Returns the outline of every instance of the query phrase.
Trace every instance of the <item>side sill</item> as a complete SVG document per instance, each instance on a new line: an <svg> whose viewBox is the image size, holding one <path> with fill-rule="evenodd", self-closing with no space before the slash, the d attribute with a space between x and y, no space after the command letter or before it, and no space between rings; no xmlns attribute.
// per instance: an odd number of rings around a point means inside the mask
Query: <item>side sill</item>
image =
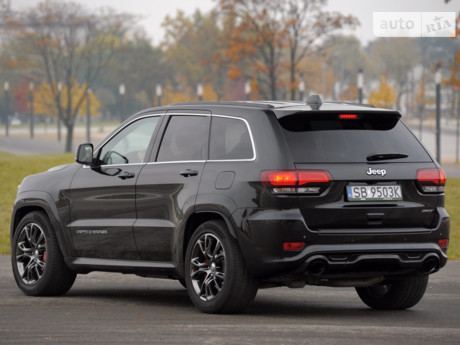
<svg viewBox="0 0 460 345"><path fill-rule="evenodd" d="M88 273L92 271L100 271L115 272L131 274L156 275L160 277L170 277L172 278L177 276L177 269L175 264L171 262L158 262L152 261L130 260L108 259L79 257L75 258L66 258L66 262L71 269L78 273Z"/></svg>
<svg viewBox="0 0 460 345"><path fill-rule="evenodd" d="M168 263L148 261L121 260L113 259L86 258L75 258L72 263L76 265L93 266L103 266L116 267L139 268L167 269L174 269L175 265L172 263Z"/></svg>

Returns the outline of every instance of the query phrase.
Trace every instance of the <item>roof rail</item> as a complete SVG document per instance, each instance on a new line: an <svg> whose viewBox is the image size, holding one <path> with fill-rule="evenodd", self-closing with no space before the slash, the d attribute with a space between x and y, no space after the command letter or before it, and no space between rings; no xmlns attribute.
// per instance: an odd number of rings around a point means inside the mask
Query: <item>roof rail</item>
<svg viewBox="0 0 460 345"><path fill-rule="evenodd" d="M177 106L183 106L192 105L196 106L203 105L230 106L238 106L254 108L271 109L276 108L273 105L265 102L249 101L192 101L190 102L180 102L172 104L172 105Z"/></svg>
<svg viewBox="0 0 460 345"><path fill-rule="evenodd" d="M327 103L340 104L344 104L358 106L370 108L376 108L376 106L371 104L363 103L348 102L340 101L327 101Z"/></svg>

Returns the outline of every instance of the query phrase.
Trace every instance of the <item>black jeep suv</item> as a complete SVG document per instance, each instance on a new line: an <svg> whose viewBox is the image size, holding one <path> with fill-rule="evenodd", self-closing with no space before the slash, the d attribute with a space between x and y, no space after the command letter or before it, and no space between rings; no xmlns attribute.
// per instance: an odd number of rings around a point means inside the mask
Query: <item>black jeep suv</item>
<svg viewBox="0 0 460 345"><path fill-rule="evenodd" d="M77 274L98 270L137 274L141 276L177 279L185 286L192 301L202 311L212 313L240 313L253 301L259 287L320 285L355 287L361 299L370 307L380 309L404 309L414 306L423 297L429 276L446 264L450 219L444 207L445 176L440 167L400 119L400 112L344 103L322 103L317 95L306 102L211 102L183 103L141 111L122 124L95 149L91 144L80 144L76 154L76 163L53 168L43 173L25 178L18 190L11 222L12 267L18 287L27 295L58 295L70 290Z"/></svg>

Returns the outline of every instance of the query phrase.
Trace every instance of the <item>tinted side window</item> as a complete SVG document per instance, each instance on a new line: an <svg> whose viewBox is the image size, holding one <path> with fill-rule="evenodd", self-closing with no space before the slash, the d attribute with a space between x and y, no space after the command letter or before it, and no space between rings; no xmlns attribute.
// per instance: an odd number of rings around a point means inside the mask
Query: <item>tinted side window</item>
<svg viewBox="0 0 460 345"><path fill-rule="evenodd" d="M180 161L201 160L205 159L206 150L208 138L208 117L204 116L172 116L169 123L162 140L157 160L158 162L173 161Z"/></svg>
<svg viewBox="0 0 460 345"><path fill-rule="evenodd" d="M250 159L254 157L253 148L248 128L244 121L236 119L214 116L212 120L210 146L210 160L227 160Z"/></svg>
<svg viewBox="0 0 460 345"><path fill-rule="evenodd" d="M160 117L158 116L141 119L130 124L114 136L101 150L99 155L100 165L113 165L139 163L143 163L145 160L145 155L154 132L159 122Z"/></svg>

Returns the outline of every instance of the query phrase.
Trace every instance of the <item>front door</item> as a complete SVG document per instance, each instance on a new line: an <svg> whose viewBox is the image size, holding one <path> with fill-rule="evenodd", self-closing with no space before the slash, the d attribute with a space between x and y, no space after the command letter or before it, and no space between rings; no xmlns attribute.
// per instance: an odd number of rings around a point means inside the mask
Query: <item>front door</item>
<svg viewBox="0 0 460 345"><path fill-rule="evenodd" d="M135 198L135 185L141 171L145 164L157 129L162 117L153 115L137 119L128 124L103 145L95 154L97 158L97 163L95 167L82 166L73 179L70 189L70 204L71 220L70 229L75 248L79 257L134 260L139 258L133 235L133 225L136 219Z"/></svg>

